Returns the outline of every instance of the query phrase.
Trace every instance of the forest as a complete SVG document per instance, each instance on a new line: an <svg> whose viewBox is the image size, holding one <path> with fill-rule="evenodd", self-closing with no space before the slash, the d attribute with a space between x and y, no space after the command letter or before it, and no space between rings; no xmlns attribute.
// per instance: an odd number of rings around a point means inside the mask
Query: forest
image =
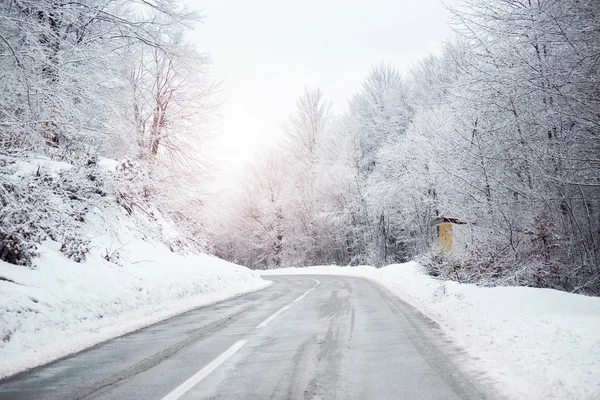
<svg viewBox="0 0 600 400"><path fill-rule="evenodd" d="M453 34L440 54L428 56L404 74L388 63L376 64L342 113L334 113L326 94L318 88L307 88L289 119L282 124L283 140L250 162L236 192L217 216L205 209L205 186L211 175L210 155L206 151L210 123L219 104L218 85L210 74L211 58L187 42L186 35L203 17L173 0L2 0L0 8L0 260L29 267L39 243L48 238L62 244L61 251L75 261L85 260L91 241L83 232L88 213L118 204L126 213L165 214L182 234L168 244L173 252L205 252L256 269L325 264L382 266L415 259L425 265L433 276L485 285L524 285L600 295L600 8L596 0L463 0L452 12ZM436 228L430 222L440 216L464 221L464 250L446 254L439 248ZM41 168L18 178L20 161L44 157L74 166L58 173ZM108 174L100 167L104 158L119 160L116 174Z"/></svg>
<svg viewBox="0 0 600 400"><path fill-rule="evenodd" d="M187 248L196 251L204 245L201 220L197 204L202 201L202 187L209 173L202 148L207 138L206 126L216 105L216 86L209 73L210 57L199 52L185 40L185 34L201 20L201 14L185 9L178 1L114 0L8 0L0 2L0 204L0 260L28 266L37 254L36 245L47 238L63 244L61 251L71 259L84 261L89 251L90 240L84 233L87 216L92 212L102 213L117 203L129 214L142 213L153 219L157 210L175 223L183 235L169 246L174 250ZM22 172L21 163L45 157L69 167L55 171L40 167L32 174ZM116 170L109 173L100 166L104 157L119 161ZM111 259L110 251L106 250L105 259Z"/></svg>
<svg viewBox="0 0 600 400"><path fill-rule="evenodd" d="M600 8L595 0L464 0L452 13L453 36L440 55L431 55L417 63L409 73L401 74L390 64L375 65L343 112L336 115L322 90L309 88L298 100L296 110L283 125L284 139L276 146L264 152L249 166L239 191L229 200L232 212L219 218L211 232L211 246L216 255L258 269L324 264L380 266L417 259L435 276L487 285L522 285L554 288L579 293L600 294ZM438 216L462 220L463 251L451 253L441 251L435 226L430 223Z"/></svg>

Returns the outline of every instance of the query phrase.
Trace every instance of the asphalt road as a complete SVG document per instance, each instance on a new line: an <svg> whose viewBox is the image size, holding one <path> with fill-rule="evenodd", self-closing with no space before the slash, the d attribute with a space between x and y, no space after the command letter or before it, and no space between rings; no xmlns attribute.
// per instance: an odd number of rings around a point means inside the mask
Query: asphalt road
<svg viewBox="0 0 600 400"><path fill-rule="evenodd" d="M458 365L464 365L460 352L447 342L436 325L380 287L367 281L355 278L326 276L269 276L275 283L266 289L195 310L141 330L107 342L78 354L0 382L0 399L142 399L146 400L207 399L431 399L442 400L491 398L489 387L472 375L462 372Z"/></svg>

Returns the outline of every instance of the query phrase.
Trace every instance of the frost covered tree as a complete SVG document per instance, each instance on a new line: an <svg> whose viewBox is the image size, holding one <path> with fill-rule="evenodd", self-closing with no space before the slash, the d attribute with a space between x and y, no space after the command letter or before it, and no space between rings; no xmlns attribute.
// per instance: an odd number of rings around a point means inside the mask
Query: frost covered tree
<svg viewBox="0 0 600 400"><path fill-rule="evenodd" d="M203 114L207 108L206 97L194 97L194 102L182 98L209 92L210 85L198 78L192 85L193 76L205 78L206 59L198 56L180 38L197 18L196 14L187 10L176 0L157 1L87 0L68 2L53 0L8 0L0 3L0 149L2 160L0 171L6 190L1 193L3 207L0 213L0 243L7 252L0 251L2 259L28 263L37 242L47 237L67 243L67 233L77 236L86 215L70 208L86 210L104 204L114 193L122 205L130 210L134 192L149 193L149 189L162 188L178 174L177 168L189 170L198 166L188 160L198 154L188 146L191 129L186 116ZM156 139L150 142L150 152L157 147L187 149L176 157L164 157L157 163L165 167L149 173L150 165L140 165L118 179L107 179L96 167L99 155L134 159L141 144L135 124L125 110L134 110L136 103L131 95L129 79L132 65L139 65L142 70L153 73L155 88L151 106L154 126L147 131ZM18 160L48 157L74 166L60 173L60 180L47 176L47 171L39 171L18 182L11 177L18 168ZM24 218L33 202L47 197L47 190L64 197L66 207L47 207L48 212L35 221ZM56 223L44 222L45 216L51 221L73 220L73 226L68 228ZM163 118L167 103L171 119ZM181 162L183 152L191 157ZM180 125L168 124L176 120ZM192 89L181 90L185 85Z"/></svg>
<svg viewBox="0 0 600 400"><path fill-rule="evenodd" d="M380 65L373 69L363 84L362 90L355 96L350 105L350 116L356 120L356 132L360 145L360 174L356 181L357 204L363 215L358 219L362 225L358 227L362 232L366 250L364 262L377 265L404 259L401 229L397 224L397 212L388 204L382 203L376 194L377 178L374 173L378 166L378 152L394 140L398 140L405 132L410 122L414 111L408 100L404 82L401 76L392 66Z"/></svg>
<svg viewBox="0 0 600 400"><path fill-rule="evenodd" d="M600 294L600 201L599 82L598 55L600 51L600 16L595 0L463 0L453 12L454 36L439 55L426 57L402 77L393 67L383 64L372 69L359 92L350 100L346 111L318 129L300 118L311 102L307 95L287 130L285 144L272 152L285 161L278 200L283 230L282 265L325 263L382 265L424 255L432 272L451 279L488 284L510 284L550 287L577 292ZM429 223L439 216L454 217L466 222L461 253L447 254L439 250L437 232Z"/></svg>
<svg viewBox="0 0 600 400"><path fill-rule="evenodd" d="M319 149L322 145L325 133L331 121L331 105L324 97L320 89L312 90L306 89L304 94L298 99L295 113L290 118L283 126L284 134L281 155L286 161L285 167L286 175L285 198L286 218L289 222L288 247L294 252L289 254L290 259L307 262L320 259L320 247L318 243L319 236L316 221L317 207L316 183L319 165Z"/></svg>
<svg viewBox="0 0 600 400"><path fill-rule="evenodd" d="M507 265L496 261L506 256L525 261L522 272L532 284L549 285L575 290L598 286L598 214L593 214L598 208L598 166L592 154L598 154L597 117L592 110L598 107L597 85L599 77L593 60L598 49L598 31L586 28L598 24L597 6L592 2L542 0L518 2L465 2L463 10L456 13L457 28L468 48L469 56L463 59L465 71L462 87L466 106L472 110L470 118L463 118L466 133L471 132L472 163L464 165L476 166L478 181L468 180L481 202L481 216L495 238L496 250L486 253L492 264ZM490 248L489 244L479 244L479 248Z"/></svg>
<svg viewBox="0 0 600 400"><path fill-rule="evenodd" d="M350 105L350 114L355 118L360 127L359 131L362 154L362 167L366 174L374 168L377 151L387 138L399 136L405 131L411 117L412 110L407 101L402 78L396 69L389 65L382 64L373 68L369 75L363 83L362 90L355 96Z"/></svg>
<svg viewBox="0 0 600 400"><path fill-rule="evenodd" d="M284 217L283 193L285 184L284 161L279 155L267 152L261 155L247 170L245 175L242 179L239 190L234 197L227 197L219 200L219 207L227 203L229 212L225 215L216 212L212 223L211 246L213 252L217 255L257 269L266 269L284 266L286 261L284 257L288 240Z"/></svg>
<svg viewBox="0 0 600 400"><path fill-rule="evenodd" d="M151 196L154 201L162 205L162 209L186 229L201 230L201 225L193 221L202 219L199 206L205 196L203 189L210 175L210 164L205 155L204 148L208 138L209 122L211 114L216 107L216 84L207 77L210 60L207 55L198 53L194 47L183 41L181 27L160 25L152 36L163 44L159 47L151 47L134 43L130 47L128 55L131 65L127 75L129 86L125 118L136 129L127 131L132 135L124 140L128 145L127 154L149 171L147 185L151 190L143 190L145 196Z"/></svg>

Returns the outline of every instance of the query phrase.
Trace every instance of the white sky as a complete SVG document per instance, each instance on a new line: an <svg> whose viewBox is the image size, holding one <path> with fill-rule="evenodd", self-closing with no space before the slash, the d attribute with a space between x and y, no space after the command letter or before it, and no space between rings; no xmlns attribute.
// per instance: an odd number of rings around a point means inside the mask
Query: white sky
<svg viewBox="0 0 600 400"><path fill-rule="evenodd" d="M415 62L431 52L438 52L449 33L447 21L448 12L439 0L236 0L186 0L191 7L202 10L206 21L197 27L192 39L201 51L210 53L214 60L213 75L224 83L222 87L224 102L215 129L215 139L211 153L222 170L219 176L219 186L226 187L233 183L245 164L256 151L274 142L281 135L281 124L294 110L296 100L306 87L321 87L326 95L333 103L335 111L343 111L352 95L358 91L371 66L381 62L389 62L404 73ZM445 0L444 4L453 4L454 0Z"/></svg>

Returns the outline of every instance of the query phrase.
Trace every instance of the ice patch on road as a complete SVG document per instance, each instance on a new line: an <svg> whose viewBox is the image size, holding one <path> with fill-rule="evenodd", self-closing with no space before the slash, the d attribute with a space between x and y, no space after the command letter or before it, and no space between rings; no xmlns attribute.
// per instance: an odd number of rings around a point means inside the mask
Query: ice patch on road
<svg viewBox="0 0 600 400"><path fill-rule="evenodd" d="M262 271L264 275L298 274L315 275L340 275L367 278L382 285L438 323L449 337L465 350L472 359L469 367L486 374L507 397L517 399L600 399L600 298L571 294L554 290L519 287L502 287L488 288L448 281L441 281L425 274L417 263L412 262L376 269L368 266L354 267L320 266Z"/></svg>

